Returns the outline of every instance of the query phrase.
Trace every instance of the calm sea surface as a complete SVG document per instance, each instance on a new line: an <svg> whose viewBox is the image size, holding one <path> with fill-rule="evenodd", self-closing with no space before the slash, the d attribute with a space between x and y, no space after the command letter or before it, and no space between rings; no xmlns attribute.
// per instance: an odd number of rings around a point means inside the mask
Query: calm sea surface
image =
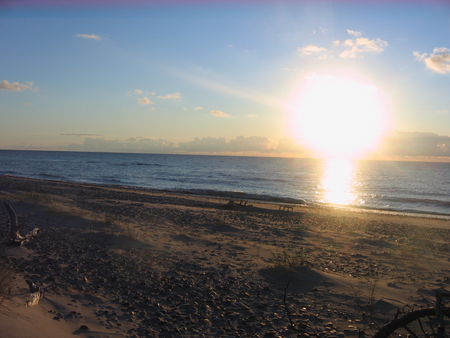
<svg viewBox="0 0 450 338"><path fill-rule="evenodd" d="M368 209L383 212L422 213L450 217L450 163L401 162L383 161L326 161L310 159L243 157L181 155L97 153L27 151L0 150L0 175L10 175L43 179L148 188L198 194L280 202L285 203L296 203L303 199L307 203L321 203Z"/></svg>

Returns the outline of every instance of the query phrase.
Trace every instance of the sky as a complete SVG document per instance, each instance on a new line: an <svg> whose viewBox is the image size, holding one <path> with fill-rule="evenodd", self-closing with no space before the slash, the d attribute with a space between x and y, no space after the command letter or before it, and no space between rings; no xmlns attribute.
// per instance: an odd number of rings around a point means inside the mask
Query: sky
<svg viewBox="0 0 450 338"><path fill-rule="evenodd" d="M0 149L59 150L281 156L345 156L362 155L399 157L450 158L450 5L445 1L131 1L48 1L5 0L0 3L0 122Z"/></svg>

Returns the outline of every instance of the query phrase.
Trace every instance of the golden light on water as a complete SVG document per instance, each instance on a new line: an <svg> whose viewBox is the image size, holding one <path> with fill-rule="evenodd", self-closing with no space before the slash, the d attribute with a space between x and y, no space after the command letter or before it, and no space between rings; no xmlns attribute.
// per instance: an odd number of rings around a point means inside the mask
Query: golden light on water
<svg viewBox="0 0 450 338"><path fill-rule="evenodd" d="M356 186L355 177L355 169L354 165L351 161L343 159L329 159L324 164L324 174L321 183L321 187L324 192L323 199L321 202L343 205L349 205L354 203L357 198L355 191Z"/></svg>

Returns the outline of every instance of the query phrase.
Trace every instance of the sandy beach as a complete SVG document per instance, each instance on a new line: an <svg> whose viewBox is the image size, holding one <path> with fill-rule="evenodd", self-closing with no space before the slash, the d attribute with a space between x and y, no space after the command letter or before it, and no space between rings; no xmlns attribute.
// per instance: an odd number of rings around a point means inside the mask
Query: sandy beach
<svg viewBox="0 0 450 338"><path fill-rule="evenodd" d="M417 308L434 306L436 289L450 289L450 220L426 217L411 217L302 205L294 207L293 211L279 210L279 205L249 201L246 205L229 205L229 200L163 192L0 176L0 234L4 243L8 239L10 220L2 201L8 201L17 213L22 235L35 228L40 228L38 236L22 246L1 245L2 259L14 267L14 279L0 306L1 337L159 337L296 337L300 334L291 328L286 308L296 328L321 337L369 337L393 318L398 309L408 306ZM27 279L45 288L44 298L35 306L25 307L28 291Z"/></svg>

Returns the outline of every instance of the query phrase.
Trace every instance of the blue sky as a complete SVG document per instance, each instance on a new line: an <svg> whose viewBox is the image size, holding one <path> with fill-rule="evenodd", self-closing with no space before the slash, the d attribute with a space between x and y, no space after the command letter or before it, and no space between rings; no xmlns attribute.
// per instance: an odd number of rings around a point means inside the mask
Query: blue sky
<svg viewBox="0 0 450 338"><path fill-rule="evenodd" d="M395 131L402 140L412 136L431 138L436 141L423 152L386 153L396 155L450 156L450 6L444 2L362 2L252 1L244 3L226 1L210 2L135 2L131 5L103 2L102 6L57 5L51 2L32 5L20 1L0 6L0 43L3 51L0 55L0 149L28 149L253 154L310 154L300 135L293 135L292 123L303 123L293 119L293 105L310 74L349 76L377 88L386 108L386 131ZM337 131L328 142L340 137ZM347 133L337 125L336 130Z"/></svg>

